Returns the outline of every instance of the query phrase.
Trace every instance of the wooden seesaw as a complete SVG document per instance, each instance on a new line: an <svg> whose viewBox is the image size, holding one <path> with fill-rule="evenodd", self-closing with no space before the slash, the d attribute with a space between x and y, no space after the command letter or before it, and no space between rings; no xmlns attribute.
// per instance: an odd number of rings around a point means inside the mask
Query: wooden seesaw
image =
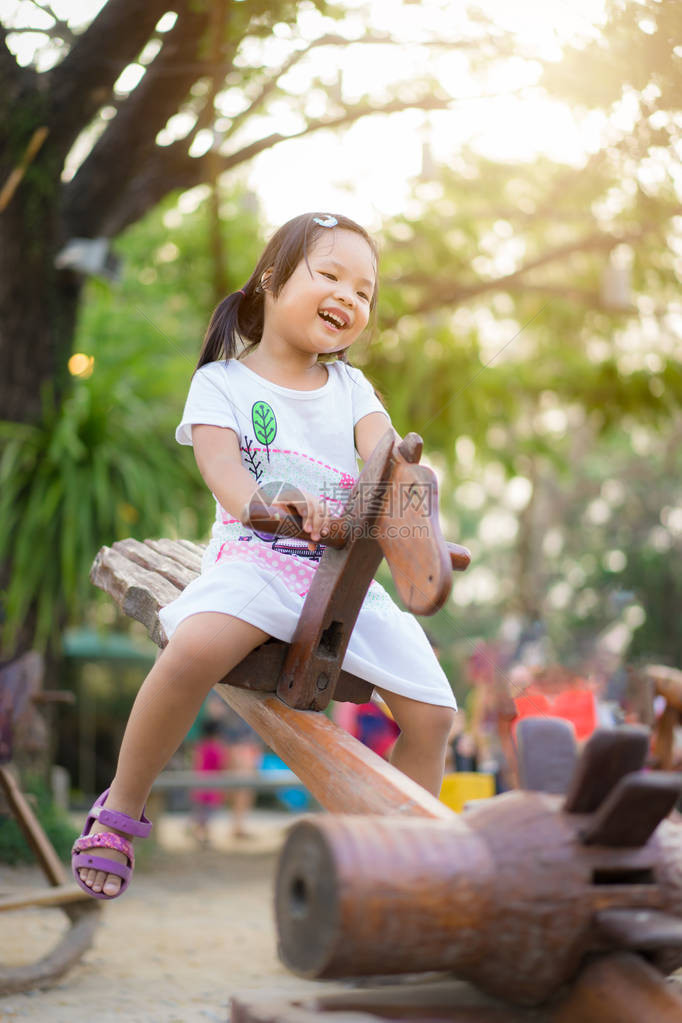
<svg viewBox="0 0 682 1023"><path fill-rule="evenodd" d="M317 712L332 699L365 702L372 688L340 667L363 598L382 556L386 557L402 602L416 614L432 614L448 599L452 569L467 568L469 552L443 541L437 521L435 475L418 464L422 440L412 433L397 446L388 431L366 464L345 511L329 537L291 644L270 640L254 651L215 688L296 773L331 816L313 818L293 827L281 855L276 890L280 953L286 965L306 977L339 977L446 970L504 1001L464 1012L451 992L436 1006L423 989L413 996L410 1019L508 1022L524 1018L508 1005L550 1004L554 1021L680 1023L682 1002L662 978L682 964L682 827L666 818L679 792L679 778L658 774L654 785L640 770L644 740L637 730L599 737L583 752L568 799L542 792L516 792L474 805L460 817ZM202 547L186 542L127 540L99 552L90 577L132 617L142 622L159 645L166 643L156 615L199 572ZM233 1003L233 1023L287 1023L340 1019L345 1012L365 1021L395 1018L406 992L403 987L368 1007L367 999L306 1006L299 1000L264 1004L257 998ZM304 536L293 517L264 506L251 517L250 525L272 534L285 525L291 535Z"/></svg>

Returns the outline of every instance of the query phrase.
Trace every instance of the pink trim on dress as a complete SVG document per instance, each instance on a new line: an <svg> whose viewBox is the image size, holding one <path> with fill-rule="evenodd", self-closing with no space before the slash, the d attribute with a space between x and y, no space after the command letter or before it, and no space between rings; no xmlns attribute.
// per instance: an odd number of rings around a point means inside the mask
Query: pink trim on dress
<svg viewBox="0 0 682 1023"><path fill-rule="evenodd" d="M223 543L216 558L216 564L224 557L234 560L256 564L275 572L288 589L300 596L304 597L308 591L316 569L303 559L294 555L287 555L273 550L266 544L261 541L255 541L248 543L230 540Z"/></svg>

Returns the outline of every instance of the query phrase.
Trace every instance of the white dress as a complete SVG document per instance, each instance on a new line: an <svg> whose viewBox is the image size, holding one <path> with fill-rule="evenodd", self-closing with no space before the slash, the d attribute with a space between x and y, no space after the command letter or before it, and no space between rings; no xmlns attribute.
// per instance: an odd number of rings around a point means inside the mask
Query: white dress
<svg viewBox="0 0 682 1023"><path fill-rule="evenodd" d="M209 363L194 374L176 440L190 446L192 424L207 424L233 429L239 439L243 463L260 486L284 482L314 494L324 495L332 511L340 514L359 474L354 441L354 425L367 414L378 411L387 414L362 372L341 362L327 363L328 381L318 390L303 391L282 387L263 378L236 360ZM321 552L311 552L304 541L262 539L231 516L216 500L216 516L200 576L174 601L161 610L159 617L168 637L187 616L206 611L227 613L254 625L276 638L290 643ZM453 693L424 632L413 615L399 609L381 585L373 580L361 609L343 661L343 668L379 687L429 704L457 707Z"/></svg>

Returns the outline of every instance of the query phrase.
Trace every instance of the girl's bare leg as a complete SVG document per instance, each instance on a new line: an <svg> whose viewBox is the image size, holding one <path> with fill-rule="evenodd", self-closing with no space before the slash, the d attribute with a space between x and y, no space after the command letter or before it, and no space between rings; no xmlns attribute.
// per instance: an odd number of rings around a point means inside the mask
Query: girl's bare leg
<svg viewBox="0 0 682 1023"><path fill-rule="evenodd" d="M401 731L389 758L393 765L433 794L438 797L442 783L448 739L456 713L452 708L423 703L379 688L378 693L388 706Z"/></svg>
<svg viewBox="0 0 682 1023"><path fill-rule="evenodd" d="M120 750L116 775L105 804L136 819L140 817L153 782L185 737L210 689L250 652L268 638L267 633L235 617L220 613L206 612L193 615L180 624L139 690L130 715ZM92 890L114 896L122 883L116 875L83 868L79 876ZM98 849L98 855L125 862L123 855L112 850ZM113 830L94 822L91 832Z"/></svg>

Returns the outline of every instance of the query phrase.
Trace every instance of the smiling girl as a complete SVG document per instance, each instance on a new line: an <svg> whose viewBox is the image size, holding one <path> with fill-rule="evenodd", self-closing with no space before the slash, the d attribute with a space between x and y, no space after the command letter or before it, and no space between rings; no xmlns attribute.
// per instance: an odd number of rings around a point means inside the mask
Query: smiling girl
<svg viewBox="0 0 682 1023"><path fill-rule="evenodd" d="M392 427L387 412L362 372L348 363L347 352L367 327L377 295L377 249L364 229L344 216L314 213L293 218L274 235L245 286L221 302L211 320L175 439L194 448L197 464L216 501L216 518L200 575L159 616L169 641L139 691L123 738L116 775L109 789L98 798L74 847L73 870L78 883L99 898L114 898L127 888L133 865L132 837L144 837L152 826L142 812L152 783L184 738L210 688L270 636L290 642L323 550L324 530L331 517L341 514L358 476L357 456L366 461L382 436ZM440 790L447 742L457 704L425 634L413 616L400 610L376 581L371 584L350 639L343 667L374 684L402 731L391 754L391 763L435 794ZM311 542L260 535L246 525L249 504L256 494L266 495L269 504L296 505Z"/></svg>

